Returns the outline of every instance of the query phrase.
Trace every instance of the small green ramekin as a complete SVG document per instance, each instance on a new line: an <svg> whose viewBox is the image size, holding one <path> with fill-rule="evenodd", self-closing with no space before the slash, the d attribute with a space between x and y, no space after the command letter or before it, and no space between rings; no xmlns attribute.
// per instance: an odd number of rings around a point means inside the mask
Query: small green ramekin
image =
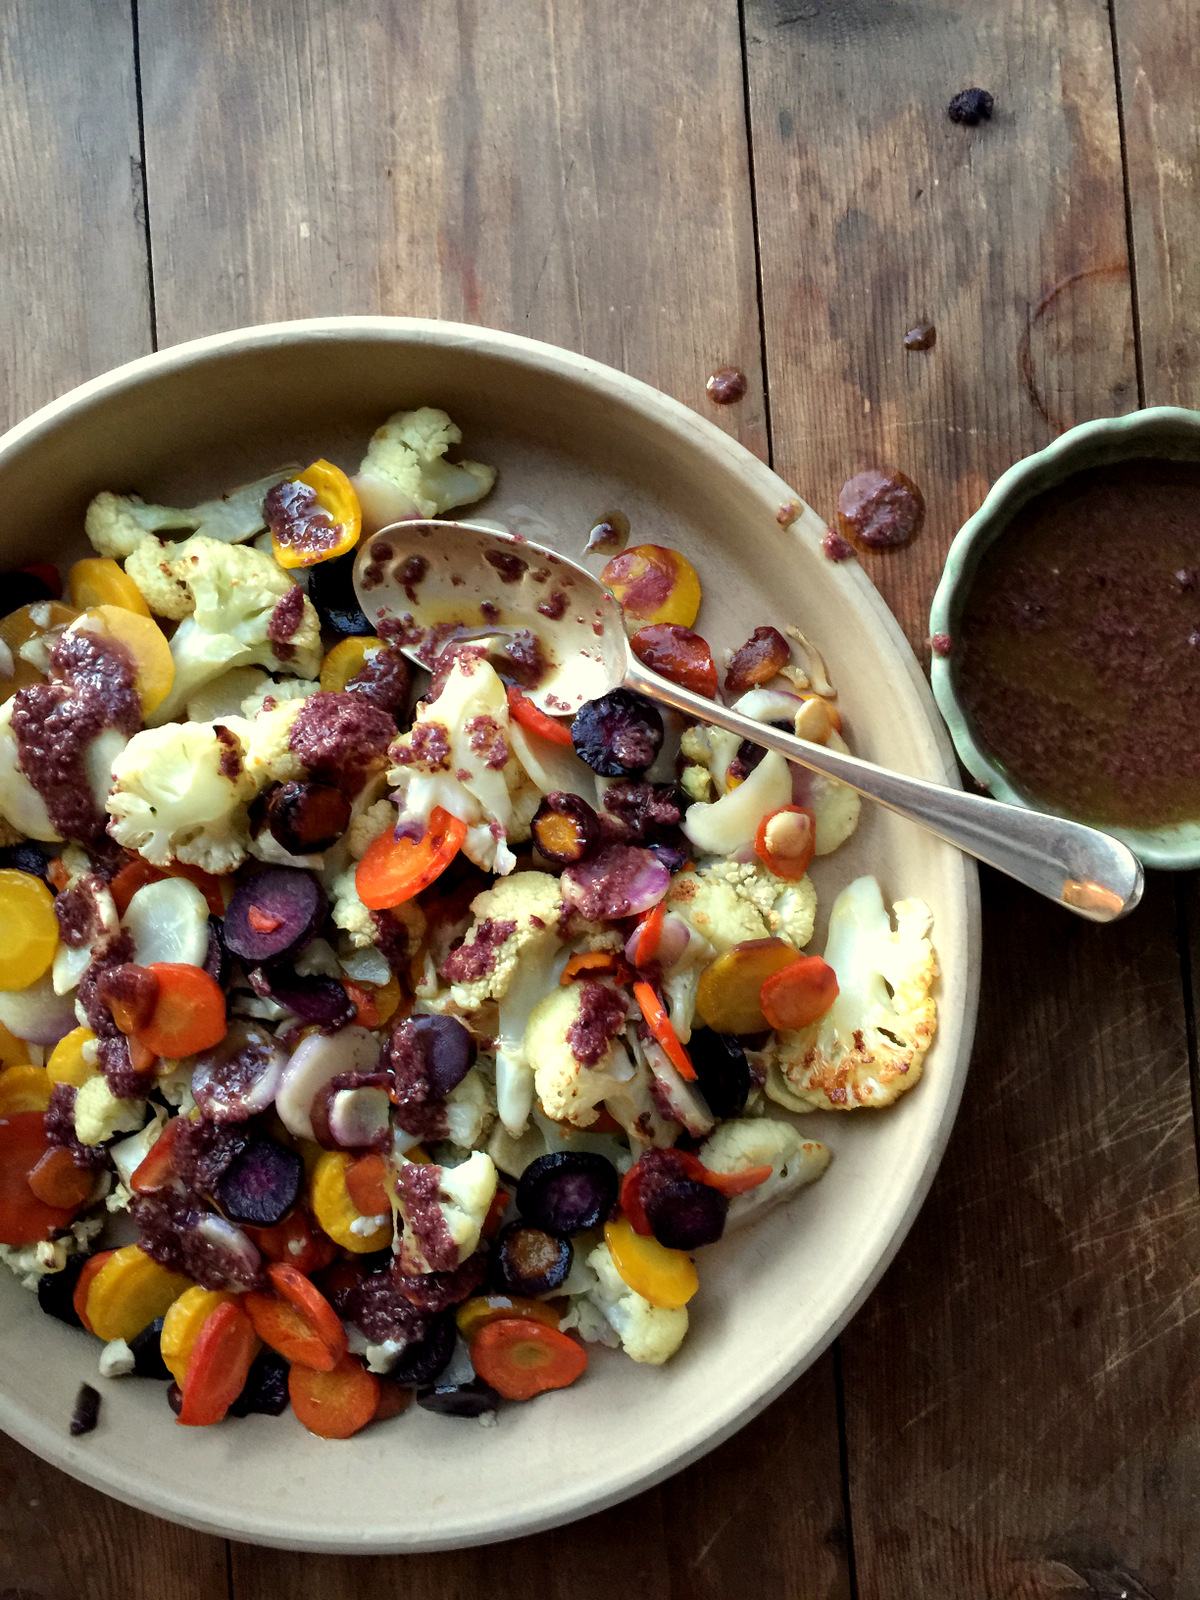
<svg viewBox="0 0 1200 1600"><path fill-rule="evenodd" d="M963 609L982 556L1029 500L1081 470L1139 457L1200 461L1200 412L1174 407L1156 407L1115 418L1098 419L1070 429L1046 448L1015 463L996 481L980 509L959 530L948 553L930 613L930 638L948 637L951 642L949 655L932 654L932 690L957 752L966 769L998 799L1051 813L1055 809L1016 789L1006 771L976 739L955 685L953 644ZM1200 819L1190 822L1138 829L1107 827L1106 831L1124 841L1148 867L1182 870L1200 866Z"/></svg>

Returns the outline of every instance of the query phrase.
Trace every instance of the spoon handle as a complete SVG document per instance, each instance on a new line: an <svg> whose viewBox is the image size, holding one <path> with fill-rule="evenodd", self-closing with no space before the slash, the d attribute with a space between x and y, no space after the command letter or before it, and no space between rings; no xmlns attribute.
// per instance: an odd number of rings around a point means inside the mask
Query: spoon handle
<svg viewBox="0 0 1200 1600"><path fill-rule="evenodd" d="M1137 906L1143 891L1142 864L1122 842L1083 824L884 769L854 756L811 743L746 717L670 682L630 658L625 679L625 686L707 723L713 724L846 784L984 862L1093 922L1113 922Z"/></svg>

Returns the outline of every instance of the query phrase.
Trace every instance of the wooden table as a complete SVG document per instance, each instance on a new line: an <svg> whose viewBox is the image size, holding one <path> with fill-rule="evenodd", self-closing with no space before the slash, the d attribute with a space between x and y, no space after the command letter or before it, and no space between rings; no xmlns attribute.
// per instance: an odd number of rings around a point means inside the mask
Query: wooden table
<svg viewBox="0 0 1200 1600"><path fill-rule="evenodd" d="M895 463L923 486L931 516L915 547L867 563L919 652L926 652L927 607L949 539L1002 469L1074 422L1150 403L1196 403L1200 370L1196 84L1200 18L1193 0L626 0L6 0L0 7L0 409L7 425L84 378L146 351L218 329L320 313L408 313L480 322L557 342L628 370L716 418L830 516L841 481L867 464ZM0 1594L10 1600L236 1600L628 1596L1003 1600L1194 1600L1200 1592L1200 1350L1193 956L1199 923L1195 879L1154 875L1137 916L1107 931L1079 924L985 873L986 973L977 1048L961 1116L931 1196L888 1276L833 1350L744 1432L658 1490L570 1529L479 1552L377 1560L290 1556L196 1535L121 1507L3 1442ZM719 414L704 399L704 378L726 362L750 375L746 400ZM953 93L975 83L996 95L991 123L955 127L944 114ZM926 317L938 326L934 350L908 354L902 334Z"/></svg>

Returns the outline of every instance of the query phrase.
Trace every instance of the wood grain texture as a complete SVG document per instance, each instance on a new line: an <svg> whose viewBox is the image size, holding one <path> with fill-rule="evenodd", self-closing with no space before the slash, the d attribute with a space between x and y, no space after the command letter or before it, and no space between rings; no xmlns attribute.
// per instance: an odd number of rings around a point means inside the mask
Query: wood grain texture
<svg viewBox="0 0 1200 1600"><path fill-rule="evenodd" d="M127 0L12 0L0 8L0 101L5 109L0 155L0 425L7 427L64 390L151 347L131 18ZM151 1600L210 1600L227 1592L225 1545L128 1509L62 1474L0 1435L0 1594L26 1600ZM90 1445L103 1453L103 1420Z"/></svg>
<svg viewBox="0 0 1200 1600"><path fill-rule="evenodd" d="M1160 5L1153 0L1114 0L1113 9L1119 67L1145 398L1147 405L1170 404L1194 407L1200 399L1200 287L1191 257L1200 222L1200 127L1195 114L1195 66L1200 53L1200 14L1193 5Z"/></svg>
<svg viewBox="0 0 1200 1600"><path fill-rule="evenodd" d="M928 605L949 541L999 472L1073 422L1137 406L1120 155L1111 49L1104 9L1085 0L1011 0L992 5L967 0L747 0L747 51L775 466L829 520L843 480L867 466L891 464L916 479L929 503L926 529L908 553L871 555L863 561L919 650L926 651ZM945 111L952 94L972 84L987 88L997 100L993 121L971 128L951 124ZM910 354L903 346L904 331L926 318L939 330L934 349Z"/></svg>
<svg viewBox="0 0 1200 1600"><path fill-rule="evenodd" d="M5 1600L179 1600L222 1600L229 1593L226 1541L186 1530L148 1514L137 1512L66 1476L0 1435L0 1596ZM91 1440L96 1451L103 1451L103 1422Z"/></svg>
<svg viewBox="0 0 1200 1600"><path fill-rule="evenodd" d="M747 400L714 416L760 454L766 454L737 7L733 0L643 6L577 5L568 0L467 0L430 7L392 0L368 6L325 0L156 0L141 23L148 169L160 333L164 343L236 324L326 313L381 312L476 322L550 340L619 366L701 408L713 366L737 364L751 377Z"/></svg>
<svg viewBox="0 0 1200 1600"><path fill-rule="evenodd" d="M1158 879L1132 923L1103 932L1058 918L1020 889L985 873L987 963L979 1037L963 1111L931 1197L890 1275L842 1340L853 1548L862 1600L1138 1594L1184 1600L1200 1579L1190 1508L1200 1482L1200 1438L1189 1414L1197 1383L1196 1166L1172 891ZM923 646L929 597L949 538L1000 469L1073 421L1133 408L1137 395L1111 42L1103 9L1085 4L891 4L886 0L750 0L747 16L754 164L761 230L768 379L776 461L804 494L831 514L840 481L863 466L888 461L918 479L930 504L929 526L913 548L875 558L869 567L916 643ZM951 94L974 83L997 96L994 121L966 130L944 117ZM938 326L937 346L925 355L903 350L904 329L926 317Z"/></svg>
<svg viewBox="0 0 1200 1600"><path fill-rule="evenodd" d="M131 23L128 0L11 0L0 8L0 100L5 124L0 153L0 425L4 429L67 388L151 348Z"/></svg>
<svg viewBox="0 0 1200 1600"><path fill-rule="evenodd" d="M676 0L655 7L462 0L456 7L351 6L316 0L246 6L161 0L142 14L146 142L160 337L165 344L215 328L322 312L414 313L477 321L565 344L630 371L710 414L762 455L766 446L738 16L736 0ZM289 1594L305 1600L384 1596L607 1596L652 1593L717 1599L746 1581L762 1592L849 1597L832 1364L828 1358L748 1430L662 1489L570 1528L491 1551L360 1561L233 1548L233 1585L239 1600ZM747 400L722 412L707 405L702 387L710 370L724 363L740 365L751 381Z"/></svg>

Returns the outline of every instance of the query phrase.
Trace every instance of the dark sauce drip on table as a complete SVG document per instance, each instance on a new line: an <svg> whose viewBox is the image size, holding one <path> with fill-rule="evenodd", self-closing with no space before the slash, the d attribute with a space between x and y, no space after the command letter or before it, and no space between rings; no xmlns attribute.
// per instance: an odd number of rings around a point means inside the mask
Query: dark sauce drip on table
<svg viewBox="0 0 1200 1600"><path fill-rule="evenodd" d="M1200 819L1200 463L1139 459L1082 472L1029 502L983 556L954 639L952 658L958 690L979 738L1024 792L1085 821L1111 826L1144 827Z"/></svg>

